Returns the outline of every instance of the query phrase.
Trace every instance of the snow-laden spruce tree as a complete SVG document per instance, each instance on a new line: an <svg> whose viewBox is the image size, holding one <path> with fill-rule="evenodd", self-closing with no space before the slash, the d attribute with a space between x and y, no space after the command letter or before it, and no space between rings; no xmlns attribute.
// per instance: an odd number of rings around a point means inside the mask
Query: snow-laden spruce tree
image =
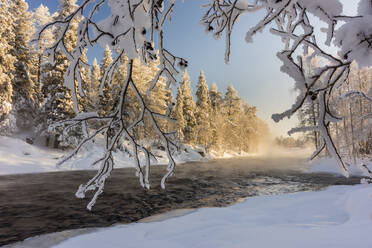
<svg viewBox="0 0 372 248"><path fill-rule="evenodd" d="M47 50L52 53L63 52L71 62L65 74L65 85L70 91L74 101L73 108L77 116L68 122L73 126L91 119L99 119L104 124L97 130L92 130L89 135L66 160L72 156L88 141L92 139L99 133L104 132L106 139L106 153L96 162L101 165L95 177L78 189L77 196L84 197L86 191L95 190L95 194L88 208L92 207L98 196L103 190L105 180L111 173L114 165L112 150L124 139L128 139L137 156L135 162L141 185L149 188L148 176L151 153L138 143L132 135L133 128L141 125L146 114L165 145L169 160L167 172L162 181L162 186L165 187L165 179L173 173L175 164L171 153L176 147L173 141L174 133L167 133L157 125L159 118L173 121L169 118L170 110L163 114L151 111L147 106L133 81L132 72L134 59L140 57L143 63L160 57L159 70L147 91L150 92L162 76L166 78L168 86L176 82L176 75L187 66L187 61L176 56L165 47L164 32L164 23L171 18L176 0L99 0L83 0L79 6L67 15L43 27L40 32L39 39L45 30L55 27L61 30L54 44ZM206 12L202 19L203 26L218 39L225 33L226 41L225 61L229 60L231 41L231 35L234 25L242 15L260 11L264 14L255 26L249 28L245 38L247 42L252 42L255 35L269 26L271 33L281 38L284 44L283 49L276 54L283 64L282 71L294 79L299 95L291 108L283 113L273 115L274 121L279 121L294 114L300 109L307 98L317 97L319 101L319 114L316 125L292 130L293 131L318 131L322 140L314 156L318 155L326 146L332 156L336 158L347 176L347 169L335 146L329 129L330 123L343 120L330 105L330 100L335 88L346 80L351 63L355 60L360 67L372 65L371 27L372 13L372 2L368 0L359 0L358 16L350 17L343 15L341 3L337 0L209 0L204 6ZM110 82L117 65L124 53L128 56L127 74L119 95L119 100L110 112L103 116L95 114L79 114L77 95L75 83L81 86L81 80L79 71L83 49L92 47L99 42L103 48L108 44L116 54L111 64L105 72L100 86ZM137 98L141 105L141 114L137 120L129 125L125 123L126 119L122 108L129 88L135 91ZM325 62L309 76L304 74L303 61L299 54L308 54L308 48L312 48L315 55L321 56ZM308 16L315 16L328 26L321 29L326 35L325 47L333 42L339 49L338 55L330 54L326 48L318 43L321 39L317 39L313 20ZM71 51L64 41L66 36L73 25L74 20L79 21L76 47ZM112 13L103 19L97 18L99 9L106 4ZM139 157L140 152L147 158L145 164L141 164ZM344 96L357 95L368 98L367 95L354 92ZM158 49L159 53L154 52Z"/></svg>
<svg viewBox="0 0 372 248"><path fill-rule="evenodd" d="M84 93L82 96L78 95L79 109L83 112L88 112L92 111L92 109L88 96L88 92L92 92L95 90L91 89L92 85L91 78L91 67L86 65L89 63L86 55L86 51L84 51L81 58L83 63L80 67L80 75L82 82L82 89ZM78 87L76 90L79 91Z"/></svg>
<svg viewBox="0 0 372 248"><path fill-rule="evenodd" d="M89 112L97 111L99 107L99 103L100 99L99 97L99 93L97 90L99 87L102 76L100 67L98 63L96 58L94 58L91 68L91 78L90 80L91 84L86 93L88 97L91 108Z"/></svg>
<svg viewBox="0 0 372 248"><path fill-rule="evenodd" d="M212 138L211 142L211 146L218 151L221 150L221 146L223 141L223 136L221 130L223 130L224 120L223 115L221 112L223 100L222 92L219 91L217 86L216 83L213 83L210 88L209 95L211 102L211 110L212 112L210 124L211 126L211 134Z"/></svg>
<svg viewBox="0 0 372 248"><path fill-rule="evenodd" d="M0 133L7 133L15 129L15 121L14 117L10 113L12 106L12 98L13 94L12 81L13 76L11 72L14 70L14 64L15 60L14 56L10 52L12 47L11 45L14 41L15 35L13 31L12 27L14 20L13 16L10 14L12 10L11 7L12 1L5 0L0 0L0 53L1 54L0 59Z"/></svg>
<svg viewBox="0 0 372 248"><path fill-rule="evenodd" d="M41 84L42 68L47 61L47 56L43 56L43 49L52 45L52 43L54 39L53 29L49 29L44 31L35 47L38 53L37 73L37 77L36 81L39 86ZM38 30L43 26L53 20L53 18L50 13L48 7L45 6L41 4L39 7L34 10L33 16L35 29Z"/></svg>
<svg viewBox="0 0 372 248"><path fill-rule="evenodd" d="M182 84L181 83L178 87L177 92L175 105L172 112L172 117L176 119L177 120L175 130L176 128L176 136L178 140L182 141L184 138L184 134L183 132L185 128L186 124L186 122L184 118L183 111L184 97Z"/></svg>
<svg viewBox="0 0 372 248"><path fill-rule="evenodd" d="M53 29L54 41L53 45L58 38L63 34L63 42L66 50L62 51L57 49L53 49L49 52L44 52L45 56L49 55L49 61L43 65L42 70L43 74L41 77L42 91L44 98L41 114L42 124L41 130L43 135L47 136L47 145L49 145L49 141L53 140L53 145L56 149L60 144L63 132L62 127L54 128L53 124L56 122L74 117L75 113L73 107L72 93L64 84L66 71L70 63L68 57L65 53L69 53L73 51L76 46L77 38L77 31L78 19L76 18L71 21L68 30L64 31L61 27L57 26ZM76 1L70 0L60 0L57 12L53 19L58 22L66 18L77 8ZM81 56L83 56L83 52L82 50Z"/></svg>
<svg viewBox="0 0 372 248"><path fill-rule="evenodd" d="M224 139L227 143L227 148L232 149L235 147L239 146L240 139L239 126L239 122L242 111L241 105L242 107L241 99L238 95L234 87L232 85L228 86L228 87L223 100L222 111L225 120L223 130L223 135Z"/></svg>
<svg viewBox="0 0 372 248"><path fill-rule="evenodd" d="M104 108L102 114L104 115L108 113L112 107L112 101L115 100L111 97L112 91L112 84L111 82L107 82L107 78L103 85L102 89L103 93L101 97L100 106ZM113 61L111 48L107 45L106 44L104 51L102 59L100 64L101 74L102 75L104 75L107 69L109 68Z"/></svg>
<svg viewBox="0 0 372 248"><path fill-rule="evenodd" d="M151 111L163 114L166 114L168 106L170 106L172 101L171 93L169 88L167 87L165 77L160 77L157 83L147 95L147 91L152 81L158 72L160 60L156 59L149 61L146 65L136 58L135 63L135 66L138 61L139 67L138 75L141 76L138 81L134 78L135 83L139 85L139 89L144 98L146 104ZM151 128L152 124L148 117L145 117L145 124L142 129L142 133L140 137L144 139L149 138L158 143L160 137L158 135L155 130ZM168 128L169 121L165 120L159 119L158 124L161 130L167 130ZM136 75L136 70L134 70L132 75Z"/></svg>
<svg viewBox="0 0 372 248"><path fill-rule="evenodd" d="M239 127L236 129L239 135L239 139L238 143L241 151L252 152L257 152L259 143L265 140L269 134L267 126L263 121L261 123L256 115L257 111L257 108L253 106L250 106L247 102L243 101L241 109L243 109L239 119ZM265 129L266 126L266 131Z"/></svg>
<svg viewBox="0 0 372 248"><path fill-rule="evenodd" d="M208 85L207 85L204 73L203 71L200 71L200 74L197 86L196 97L196 106L195 117L197 125L196 128L196 143L208 148L210 145L212 137L211 134L211 116L212 112L211 103L209 95Z"/></svg>
<svg viewBox="0 0 372 248"><path fill-rule="evenodd" d="M196 108L192 93L190 78L186 70L185 70L182 76L182 80L180 86L180 87L182 91L182 113L184 122L184 126L182 131L183 135L183 142L184 142L188 144L193 144L195 143L196 135L196 123L195 114Z"/></svg>
<svg viewBox="0 0 372 248"><path fill-rule="evenodd" d="M40 85L37 81L37 66L36 68L37 57L34 49L28 45L33 34L33 23L32 14L28 10L28 4L23 0L13 0L12 7L11 16L12 14L14 19L13 26L13 32L15 36L14 40L12 43L11 53L15 58L12 84L13 90L13 99L12 110L14 113L16 119L17 127L22 130L29 129L35 125L34 121L37 114L38 105L40 101L39 89Z"/></svg>
<svg viewBox="0 0 372 248"><path fill-rule="evenodd" d="M159 70L158 66L160 62L159 59L150 60L146 65L140 59L134 59L133 63L132 78L137 88L145 103L151 111L165 115L169 104L168 99L169 88L167 90L165 78L161 77L151 91L147 95L147 91L154 78L157 74ZM137 100L136 92L131 87L128 91L126 100L124 104L124 109L127 114L126 122L131 123L138 119L141 112L140 111L142 103ZM159 138L157 132L151 128L152 124L150 119L146 116L144 116L143 124L133 129L134 137L139 140L146 140L151 143L153 141ZM113 75L112 82L117 85L121 85L116 83L114 76L116 75L118 79L125 80L125 69L123 66L118 72ZM158 125L161 130L165 130L168 122L163 120L158 120ZM125 66L128 63L126 58Z"/></svg>

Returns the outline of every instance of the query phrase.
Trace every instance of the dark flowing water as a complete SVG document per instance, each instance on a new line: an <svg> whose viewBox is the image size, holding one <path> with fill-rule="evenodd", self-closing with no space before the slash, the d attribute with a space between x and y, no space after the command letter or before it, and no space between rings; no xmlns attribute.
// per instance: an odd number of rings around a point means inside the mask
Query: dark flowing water
<svg viewBox="0 0 372 248"><path fill-rule="evenodd" d="M139 186L138 180L134 175L134 169L117 169L107 181L104 192L91 212L85 209L89 199L76 199L74 194L79 185L85 182L94 175L95 171L76 171L36 174L13 175L0 177L0 246L38 235L71 229L109 226L116 223L131 223L146 217L176 209L207 207L220 207L229 205L242 198L252 196L314 190L319 190L330 185L337 185L358 184L361 179L356 177L346 178L329 174L309 174L304 172L305 166L302 159L280 157L276 158L259 158L253 158L220 160L203 163L189 163L177 166L176 175L167 180L167 188L164 192L160 187L160 180L165 170L165 166L156 166L152 167L151 181L153 189L146 191Z"/></svg>

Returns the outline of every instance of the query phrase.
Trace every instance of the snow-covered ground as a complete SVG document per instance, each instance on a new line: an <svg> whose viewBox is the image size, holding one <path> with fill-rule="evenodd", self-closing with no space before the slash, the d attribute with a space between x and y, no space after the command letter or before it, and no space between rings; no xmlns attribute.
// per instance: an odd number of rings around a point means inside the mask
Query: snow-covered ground
<svg viewBox="0 0 372 248"><path fill-rule="evenodd" d="M98 144L90 145L88 149L83 149L77 156L60 166L56 166L57 162L64 156L70 152L47 148L35 145L31 145L25 142L24 138L20 137L12 137L0 136L0 175L27 173L36 173L71 170L93 170L98 169L90 165L103 154L103 148ZM174 156L177 163L183 163L193 161L204 161L217 158L228 158L242 156L250 156L253 154L241 153L234 153L234 152L219 154L213 151L203 156L199 153L203 150L197 147L185 146L183 150ZM133 159L129 155L122 152L116 152L114 155L116 168L134 167ZM156 164L167 164L167 157L165 152L161 150L156 150L152 152L158 156L158 160Z"/></svg>
<svg viewBox="0 0 372 248"><path fill-rule="evenodd" d="M58 171L59 169L55 167L58 160L64 154L60 151L43 148L28 144L24 141L22 139L3 136L0 136L0 175L10 174L27 173L34 173L43 172Z"/></svg>
<svg viewBox="0 0 372 248"><path fill-rule="evenodd" d="M343 172L341 168L335 159L327 158L319 158L310 163L310 172L323 172L335 174L344 175ZM366 173L365 169L361 167L362 164L367 166L371 171L372 169L372 161L370 159L366 159L362 160L359 160L355 163L345 165L348 167L349 174L355 176L368 176L368 173Z"/></svg>
<svg viewBox="0 0 372 248"><path fill-rule="evenodd" d="M24 139L12 137L0 136L0 175L26 173L36 173L71 170L94 170L98 168L94 167L90 165L103 154L103 148L98 144L91 145L86 149L83 148L79 154L60 166L56 166L58 161L64 156L70 153L68 151L56 150L26 143ZM186 147L186 150L176 155L175 159L177 163L182 163L190 161L199 161L208 159L211 156L204 157L199 154L197 149L190 147ZM133 167L134 165L133 159L127 154L120 152L115 152L114 157L116 162L115 166L118 168ZM154 153L159 156L157 164L163 164L167 163L165 151L157 150Z"/></svg>
<svg viewBox="0 0 372 248"><path fill-rule="evenodd" d="M99 247L112 248L127 247L133 248L138 247L145 248L170 247L174 248L221 247L286 248L372 248L372 240L369 236L372 232L372 185L359 185L357 186L333 186L321 192L305 192L272 196L264 196L249 198L243 202L226 208L204 208L191 212L186 211L184 216L174 217L175 214L169 213L153 222L128 224L94 230L89 233L75 236L51 247L60 248L92 248ZM47 247L40 245L42 241L54 241L43 237L37 237L25 241L12 247ZM56 241L58 236L62 234L53 234Z"/></svg>

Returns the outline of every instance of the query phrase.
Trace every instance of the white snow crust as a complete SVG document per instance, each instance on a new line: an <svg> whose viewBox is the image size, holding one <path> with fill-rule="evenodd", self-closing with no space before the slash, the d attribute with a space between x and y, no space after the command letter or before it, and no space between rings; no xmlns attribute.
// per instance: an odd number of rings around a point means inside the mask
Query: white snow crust
<svg viewBox="0 0 372 248"><path fill-rule="evenodd" d="M344 175L343 171L336 160L332 158L319 158L310 163L310 172L320 172ZM347 163L346 165L348 169L351 176L368 176L368 174L360 165L365 164L371 171L372 167L372 166L371 162L367 159L363 160L356 161L356 164L351 163Z"/></svg>
<svg viewBox="0 0 372 248"><path fill-rule="evenodd" d="M98 231L74 237L52 247L59 248L88 247L93 248L97 247L116 248L120 247L143 248L149 247L153 248L162 247L184 248L219 247L291 248L348 248L352 247L365 248L372 248L372 241L369 236L372 231L371 207L372 203L372 185L359 185L357 186L333 186L321 192L308 192L271 196L264 196L249 198L243 202L226 208L208 208L200 209L194 212L186 211L184 216L168 219L147 223L138 223L99 229ZM169 217L173 217L170 212Z"/></svg>

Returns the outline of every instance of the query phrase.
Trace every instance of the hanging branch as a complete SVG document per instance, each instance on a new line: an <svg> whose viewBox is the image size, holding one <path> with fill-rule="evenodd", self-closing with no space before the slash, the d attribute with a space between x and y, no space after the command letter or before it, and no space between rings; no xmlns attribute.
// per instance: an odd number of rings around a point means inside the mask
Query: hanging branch
<svg viewBox="0 0 372 248"><path fill-rule="evenodd" d="M172 140L174 132L167 133L160 128L159 121L163 120L174 122L170 115L169 106L166 114L160 113L150 110L133 79L133 60L139 57L144 63L159 58L160 62L159 71L149 87L148 94L154 88L161 78L167 78L167 87L176 82L176 76L179 72L176 66L183 70L187 65L187 61L174 55L164 48L163 27L165 20L171 16L176 0L163 1L151 0L124 1L119 4L105 0L86 0L71 14L62 20L57 20L42 27L38 35L39 40L46 29L57 26L62 30L53 45L45 50L53 54L59 51L64 52L70 61L65 77L65 86L70 89L74 102L76 117L70 120L55 123L54 126L62 125L68 129L76 125L87 124L93 120L99 121L100 126L87 135L74 150L60 161L59 165L74 157L82 148L99 134L103 132L105 139L105 150L103 156L92 164L101 164L97 174L85 184L80 186L76 194L78 198L84 198L87 191L95 191L94 195L87 207L90 211L94 205L99 195L103 192L105 181L113 171L115 163L112 153L122 140L128 140L133 151L136 174L139 178L140 185L146 189L150 188L149 176L151 161L155 156L134 137L133 133L135 128L139 127L144 121L145 116L149 117L153 129L159 136L165 146L168 159L167 171L161 181L161 185L164 189L166 179L174 173L176 163L171 155L179 148ZM126 80L121 87L119 98L106 116L101 116L95 113L85 114L80 112L77 95L83 95L80 74L80 69L84 64L81 58L84 49L91 47L97 43L104 45L109 44L114 51L120 51L104 73L99 90L102 95L104 84L111 84L113 73L123 56L128 56L129 62L127 66ZM134 90L137 100L141 106L139 118L131 123L124 112L124 104L128 99L128 88ZM73 20L79 20L77 44L73 52L68 52L64 42L64 38ZM99 22L94 21L100 7L107 3L111 10L112 15ZM145 154L145 164L141 164L140 154ZM82 15L88 8L90 11L87 16ZM154 40L154 35L158 36ZM80 89L77 93L76 88Z"/></svg>

